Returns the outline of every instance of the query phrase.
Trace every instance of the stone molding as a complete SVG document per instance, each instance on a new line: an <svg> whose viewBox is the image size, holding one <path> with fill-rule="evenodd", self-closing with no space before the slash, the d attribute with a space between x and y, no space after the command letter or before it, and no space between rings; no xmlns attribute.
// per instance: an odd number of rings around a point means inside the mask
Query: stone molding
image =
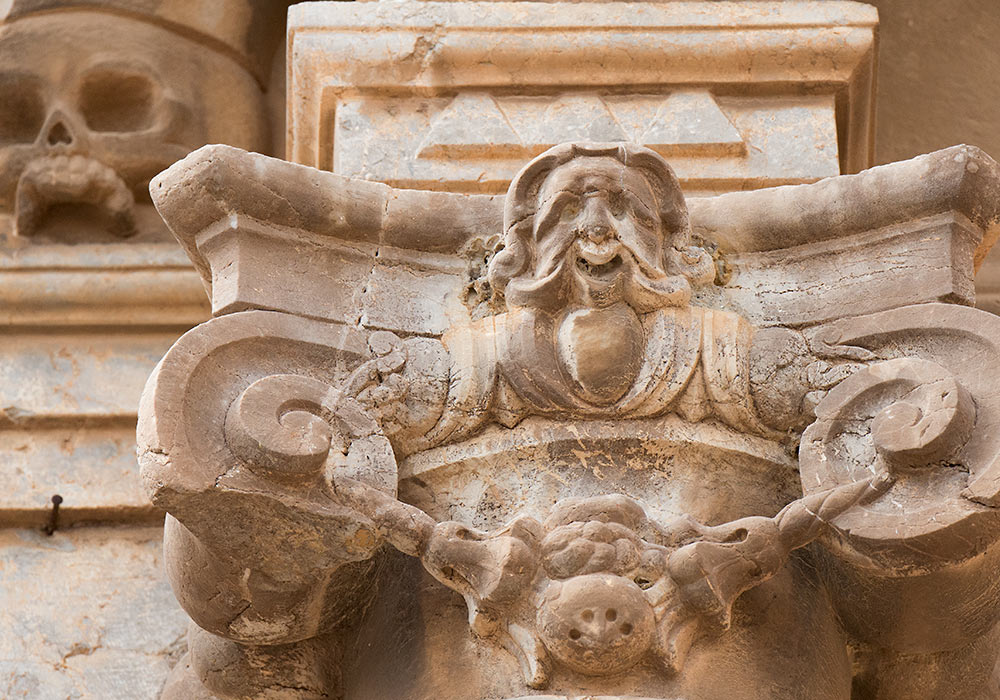
<svg viewBox="0 0 1000 700"><path fill-rule="evenodd" d="M158 244L112 245L34 245L8 251L0 261L0 324L7 326L86 327L119 326L186 328L208 319L209 311L201 281L183 252L173 243Z"/></svg>
<svg viewBox="0 0 1000 700"><path fill-rule="evenodd" d="M212 294L213 314L263 307L354 324L363 315L365 326L395 331L441 334L458 316L470 314L459 299L469 280L476 250L491 256L501 230L502 197L402 190L311 169L222 146L208 146L190 155L152 183L154 199ZM958 146L918 158L812 184L688 200L693 235L715 249L720 262L720 284L711 287L711 303L738 310L756 323L798 325L927 301L973 302L972 272L1000 234L995 162L975 147ZM272 258L253 254L265 242L285 251L300 273L280 279L264 295L255 280L265 274ZM846 265L858 271L848 283L824 293L842 296L839 303L803 290L813 279L838 274ZM409 299L422 313L403 319L394 316L396 308L378 303L387 294ZM429 272L416 293L413 278L400 270L405 264ZM341 275L336 280L322 273L335 260ZM310 241L310 256L296 253L303 239ZM841 201L853 201L852 208L829 213ZM318 296L331 300L320 310L310 303ZM428 278L435 292L428 300Z"/></svg>
<svg viewBox="0 0 1000 700"><path fill-rule="evenodd" d="M251 72L262 85L266 85L269 76L271 59L279 41L279 34L272 29L281 19L283 8L280 3L262 3L251 0L222 0L209 10L194 3L178 3L161 0L11 0L0 15L0 21L7 23L34 15L46 13L82 11L124 15L162 26L168 30L192 37L214 50L224 53Z"/></svg>
<svg viewBox="0 0 1000 700"><path fill-rule="evenodd" d="M413 188L471 192L502 192L523 161L564 140L631 141L648 146L670 159L690 194L811 181L842 172L855 172L871 165L876 10L869 6L851 2L757 3L751 8L737 2L633 3L414 3L306 4L290 8L287 81L296 99L288 103L288 159L345 175Z"/></svg>

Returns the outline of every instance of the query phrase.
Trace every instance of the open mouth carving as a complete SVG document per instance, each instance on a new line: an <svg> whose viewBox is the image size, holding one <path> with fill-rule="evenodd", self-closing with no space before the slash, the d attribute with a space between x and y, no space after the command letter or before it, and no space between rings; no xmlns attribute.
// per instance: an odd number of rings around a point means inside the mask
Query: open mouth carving
<svg viewBox="0 0 1000 700"><path fill-rule="evenodd" d="M113 169L90 157L79 155L69 156L61 155L36 159L27 166L19 179L16 196L16 229L19 236L32 236L49 211L60 206L86 206L98 212L111 238L125 238L135 233L134 208L134 196L126 184Z"/></svg>
<svg viewBox="0 0 1000 700"><path fill-rule="evenodd" d="M583 256L577 258L576 265L579 270L589 276L599 278L612 276L618 272L624 264L620 254L615 254L609 261L602 263L596 263L589 261Z"/></svg>
<svg viewBox="0 0 1000 700"><path fill-rule="evenodd" d="M588 277L599 278L606 278L616 275L624 266L621 244L614 238L597 243L589 240L580 240L577 245L576 266L579 271Z"/></svg>

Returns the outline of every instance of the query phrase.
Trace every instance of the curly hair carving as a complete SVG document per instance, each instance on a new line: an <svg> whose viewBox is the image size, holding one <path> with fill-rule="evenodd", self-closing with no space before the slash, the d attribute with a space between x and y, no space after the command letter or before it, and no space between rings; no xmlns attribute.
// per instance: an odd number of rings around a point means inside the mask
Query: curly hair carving
<svg viewBox="0 0 1000 700"><path fill-rule="evenodd" d="M715 276L714 263L706 250L691 247L691 231L687 207L678 179L672 168L660 155L649 149L635 144L574 142L558 145L544 152L528 163L511 182L506 196L504 214L503 248L495 255L489 267L488 278L494 293L502 295L511 280L530 273L534 257L534 222L539 206L539 193L551 173L561 166L580 158L610 158L618 161L625 167L638 170L647 182L654 194L665 243L662 267L666 273L684 276L692 285L704 284Z"/></svg>

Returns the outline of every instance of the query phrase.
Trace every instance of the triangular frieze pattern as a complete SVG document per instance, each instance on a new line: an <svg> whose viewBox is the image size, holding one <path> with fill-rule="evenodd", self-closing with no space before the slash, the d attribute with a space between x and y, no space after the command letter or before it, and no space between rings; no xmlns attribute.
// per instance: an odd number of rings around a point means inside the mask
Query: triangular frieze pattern
<svg viewBox="0 0 1000 700"><path fill-rule="evenodd" d="M496 98L487 93L461 93L432 119L429 132L417 150L417 158L508 158L530 156L566 140L604 141L629 141L646 145L665 155L684 156L738 156L746 153L744 138L709 91L679 91L666 96L607 97L578 94L553 97L522 97Z"/></svg>
<svg viewBox="0 0 1000 700"><path fill-rule="evenodd" d="M477 157L488 156L492 151L520 153L523 149L523 144L492 96L487 93L464 93L459 95L441 112L432 121L429 132L418 149L418 157L423 158L443 157L448 158Z"/></svg>

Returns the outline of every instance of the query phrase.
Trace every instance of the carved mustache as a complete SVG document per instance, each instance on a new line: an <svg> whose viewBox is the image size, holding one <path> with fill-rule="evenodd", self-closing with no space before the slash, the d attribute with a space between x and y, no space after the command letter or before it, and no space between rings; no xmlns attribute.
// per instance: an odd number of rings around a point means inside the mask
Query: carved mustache
<svg viewBox="0 0 1000 700"><path fill-rule="evenodd" d="M589 296L617 297L621 298L638 312L643 313L668 306L684 305L690 297L690 284L682 275L668 275L660 269L651 268L652 275L645 273L648 264L644 266L631 247L617 239L608 239L616 241L616 252L608 261L619 273L608 287ZM580 286L583 275L578 268L578 257L575 244L577 237L568 237L568 242L561 241L559 246L548 251L542 277L537 279L515 278L508 285L507 298L517 304L552 309L562 308L567 302L567 290ZM567 283L575 277L576 283Z"/></svg>
<svg viewBox="0 0 1000 700"><path fill-rule="evenodd" d="M29 162L20 176L16 190L15 229L20 236L29 236L36 230L45 214L52 206L60 204L91 204L107 215L111 234L121 237L127 237L135 232L134 208L135 202L132 191L116 171L97 160L83 155L41 156Z"/></svg>
<svg viewBox="0 0 1000 700"><path fill-rule="evenodd" d="M584 258L595 257L587 263L600 264L608 262L614 255L605 255L609 260L597 260L602 255L597 249L615 247L618 253L622 253L623 262L630 262L642 274L652 281L666 276L661 261L647 260L641 251L613 232L601 243L589 243L586 231L576 229L572 235L566 235L552 241L539 252L543 260L542 277L547 277L565 264L569 258L576 258L576 248L580 247ZM587 256L587 248L594 252Z"/></svg>

